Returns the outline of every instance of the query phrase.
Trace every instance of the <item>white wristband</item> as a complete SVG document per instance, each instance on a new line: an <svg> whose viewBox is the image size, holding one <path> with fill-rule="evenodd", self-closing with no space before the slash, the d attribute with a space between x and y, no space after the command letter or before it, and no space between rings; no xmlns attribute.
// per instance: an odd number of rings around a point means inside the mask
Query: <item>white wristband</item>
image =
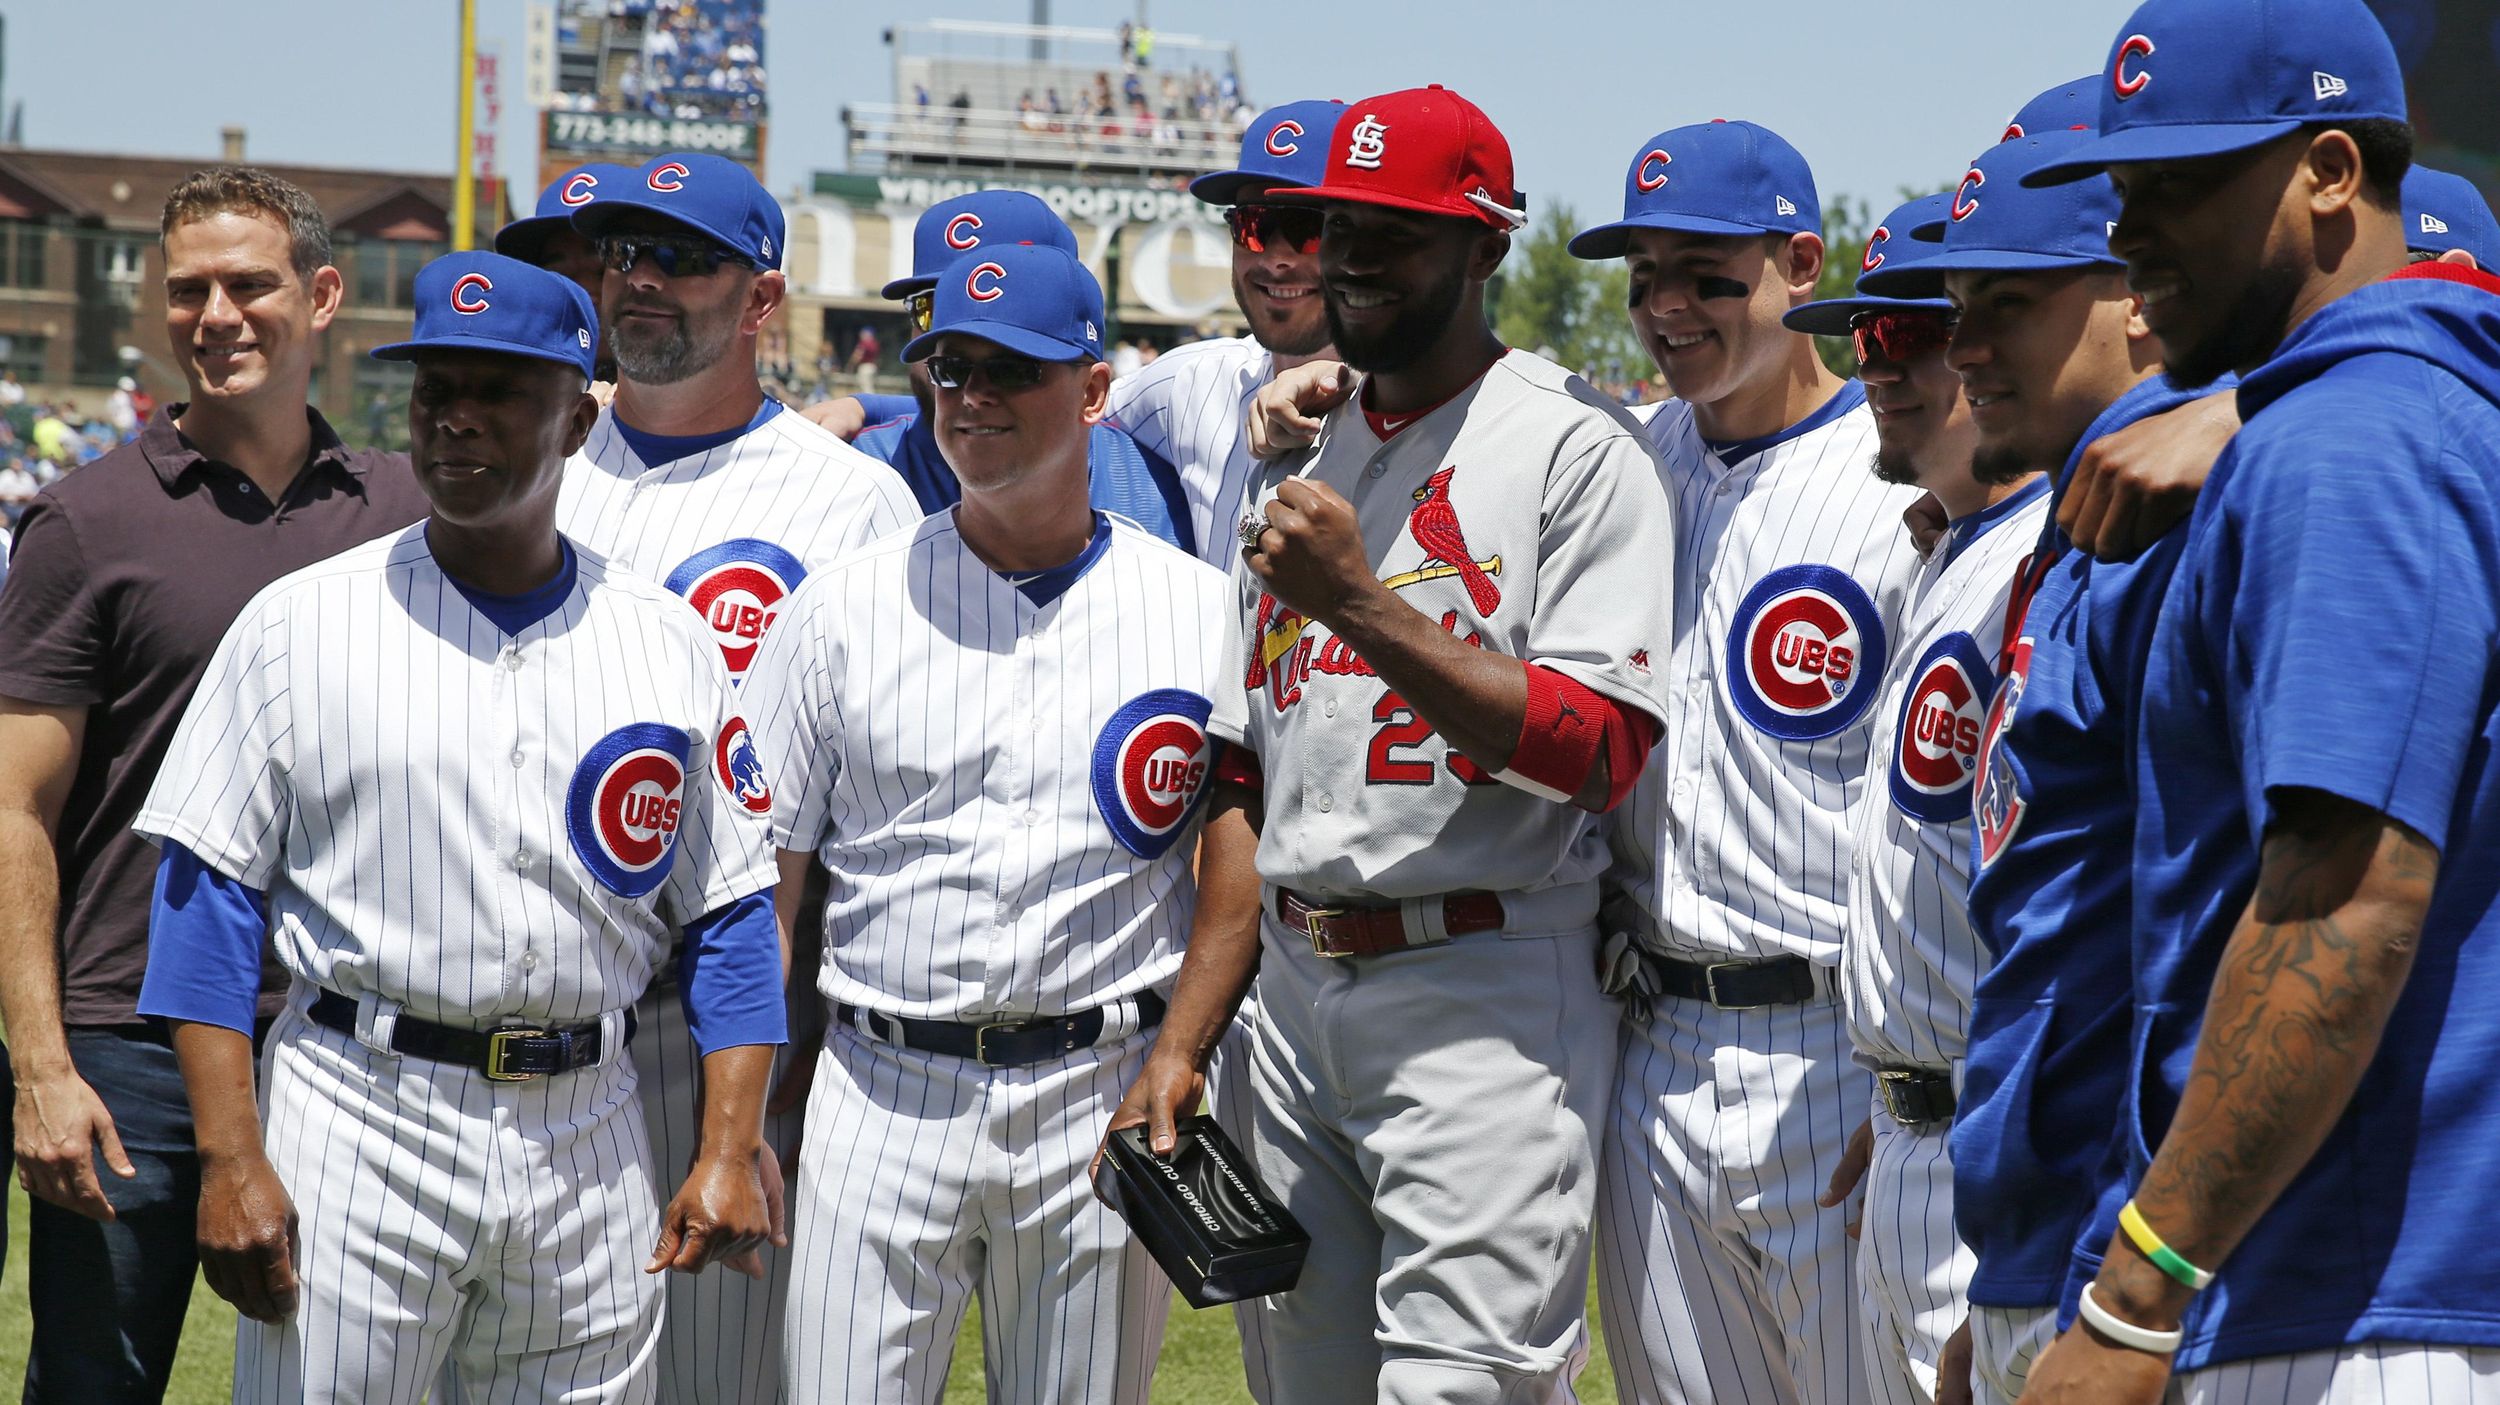
<svg viewBox="0 0 2500 1405"><path fill-rule="evenodd" d="M2164 1357L2174 1354L2182 1343L2184 1330L2156 1331L2122 1320L2097 1303L2093 1296L2091 1283L2083 1286L2079 1304L2080 1318L2120 1346Z"/></svg>

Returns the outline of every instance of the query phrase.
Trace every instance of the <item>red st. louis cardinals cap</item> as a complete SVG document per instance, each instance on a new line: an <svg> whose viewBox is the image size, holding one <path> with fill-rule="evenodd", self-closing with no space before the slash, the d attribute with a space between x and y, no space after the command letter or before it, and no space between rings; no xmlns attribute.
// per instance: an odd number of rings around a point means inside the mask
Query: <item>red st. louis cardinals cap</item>
<svg viewBox="0 0 2500 1405"><path fill-rule="evenodd" d="M1312 204L1337 201L1371 204L1424 213L1477 219L1505 231L1525 226L1527 218L1514 182L1511 149L1502 134L1476 105L1438 85L1381 95L1348 105L1335 126L1320 184L1297 190L1275 190L1262 197L1271 203Z"/></svg>

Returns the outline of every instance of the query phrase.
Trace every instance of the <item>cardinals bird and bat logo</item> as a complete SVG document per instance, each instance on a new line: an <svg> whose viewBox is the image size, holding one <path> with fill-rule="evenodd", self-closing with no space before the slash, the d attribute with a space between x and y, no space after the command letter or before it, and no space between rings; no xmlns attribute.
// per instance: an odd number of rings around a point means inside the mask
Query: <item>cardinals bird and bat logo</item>
<svg viewBox="0 0 2500 1405"><path fill-rule="evenodd" d="M1457 579L1478 619L1489 620L1501 605L1503 560L1499 552L1479 558L1469 545L1449 492L1457 469L1453 464L1435 472L1412 494L1416 504L1408 516L1407 533L1423 554L1415 567L1383 577L1383 584L1396 591L1443 580ZM1280 714L1299 702L1310 674L1373 676L1374 671L1337 637L1316 638L1311 621L1270 594L1262 593L1257 607L1245 685L1250 692L1267 691L1272 705ZM1446 609L1440 624L1455 635L1463 630L1459 611ZM1463 634L1468 642L1482 647L1481 635L1471 630Z"/></svg>

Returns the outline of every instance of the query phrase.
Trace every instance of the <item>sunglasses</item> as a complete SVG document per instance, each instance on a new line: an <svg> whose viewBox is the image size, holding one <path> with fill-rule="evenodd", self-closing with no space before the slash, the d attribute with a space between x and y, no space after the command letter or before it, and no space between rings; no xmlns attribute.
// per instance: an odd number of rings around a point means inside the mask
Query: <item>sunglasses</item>
<svg viewBox="0 0 2500 1405"><path fill-rule="evenodd" d="M1948 346L1957 321L1950 312L1922 310L1860 312L1851 317L1850 326L1854 354L1861 363L1875 358L1902 365Z"/></svg>
<svg viewBox="0 0 2500 1405"><path fill-rule="evenodd" d="M759 266L743 256L709 239L616 235L601 236L596 245L605 267L620 273L630 273L638 262L648 256L666 278L710 276L725 262L751 268Z"/></svg>
<svg viewBox="0 0 2500 1405"><path fill-rule="evenodd" d="M993 389L1004 393L1028 389L1040 383L1049 364L1033 358L1015 355L999 356L977 361L967 357L934 354L925 358L924 363L932 384L941 389L958 390L966 388L976 371L984 376Z"/></svg>
<svg viewBox="0 0 2500 1405"><path fill-rule="evenodd" d="M934 289L912 292L905 297L905 308L910 326L915 335L929 332L933 319Z"/></svg>
<svg viewBox="0 0 2500 1405"><path fill-rule="evenodd" d="M1319 245L1323 212L1313 208L1287 206L1243 205L1228 209L1226 218L1235 246L1258 255L1274 250L1301 255L1313 254Z"/></svg>

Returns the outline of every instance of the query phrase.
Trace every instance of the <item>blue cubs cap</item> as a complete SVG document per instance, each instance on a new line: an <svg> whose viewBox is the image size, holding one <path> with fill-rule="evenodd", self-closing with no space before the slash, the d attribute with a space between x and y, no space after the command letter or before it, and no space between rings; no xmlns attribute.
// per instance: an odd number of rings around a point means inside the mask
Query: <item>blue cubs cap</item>
<svg viewBox="0 0 2500 1405"><path fill-rule="evenodd" d="M2100 77L2098 138L2027 177L2038 184L2078 179L2119 163L2189 160L2246 150L2316 122L2373 119L2405 121L2407 112L2400 66L2389 37L2363 0L2146 0L2123 27Z"/></svg>
<svg viewBox="0 0 2500 1405"><path fill-rule="evenodd" d="M1308 187L1320 184L1325 174L1330 139L1346 105L1338 100L1314 100L1284 104L1261 113L1244 132L1237 168L1200 175L1188 185L1191 195L1208 204L1229 205L1242 202L1245 193L1279 187Z"/></svg>
<svg viewBox="0 0 2500 1405"><path fill-rule="evenodd" d="M2464 177L2415 164L2402 181L2401 198L2408 250L2438 254L2453 249L2466 249L2485 272L2500 271L2500 223L2480 191Z"/></svg>
<svg viewBox="0 0 2500 1405"><path fill-rule="evenodd" d="M2047 163L2067 158L2096 137L2086 132L2055 132L2000 144L1982 152L1949 199L1941 225L1924 225L1915 237L1942 238L1936 253L1910 264L1892 264L1861 277L1859 289L1885 297L1940 297L1946 272L2035 271L2099 267L2117 271L2124 263L2112 253L2107 242L2121 211L2118 196L2107 181L2072 182L2044 187L2027 185L2022 178Z"/></svg>
<svg viewBox="0 0 2500 1405"><path fill-rule="evenodd" d="M597 199L573 212L574 227L595 239L631 210L658 213L711 239L764 269L780 269L786 227L780 206L746 167L721 156L703 153L669 153L653 159L622 180L602 183Z"/></svg>
<svg viewBox="0 0 2500 1405"><path fill-rule="evenodd" d="M2095 73L2049 88L2026 103L2016 112L1999 139L2007 141L2058 131L2072 130L2098 132L2100 76Z"/></svg>
<svg viewBox="0 0 2500 1405"><path fill-rule="evenodd" d="M504 225L493 238L494 251L537 264L542 259L547 238L556 229L570 227L573 213L623 183L638 178L637 167L615 163L593 162L571 168L539 194L534 214Z"/></svg>
<svg viewBox="0 0 2500 1405"><path fill-rule="evenodd" d="M574 281L505 255L478 251L447 254L425 264L413 279L414 329L409 340L372 348L371 358L406 362L427 349L479 350L561 363L577 369L586 381L594 377L595 318L588 296Z"/></svg>
<svg viewBox="0 0 2500 1405"><path fill-rule="evenodd" d="M1854 296L1810 302L1784 313L1783 322L1790 330L1821 335L1847 335L1852 317L1861 312L1925 310L1948 311L1952 304L1938 296L1900 298L1869 295L1867 288L1869 278L1881 271L1913 268L1941 252L1940 242L1912 238L1913 231L1947 219L1953 198L1948 194L1935 194L1907 202L1887 216L1868 236Z"/></svg>
<svg viewBox="0 0 2500 1405"><path fill-rule="evenodd" d="M1804 158L1785 140L1757 123L1717 121L1672 129L1651 138L1634 158L1626 177L1624 215L1619 221L1583 230L1571 239L1567 251L1581 259L1602 260L1623 256L1633 229L1652 228L1708 235L1821 233L1820 207L1813 177Z"/></svg>
<svg viewBox="0 0 2500 1405"><path fill-rule="evenodd" d="M918 361L932 352L939 337L951 332L985 339L1009 351L1043 360L1061 362L1102 356L1103 294L1093 274L1068 251L1044 245L990 244L963 256L939 275L934 291L931 328L904 346L902 360Z"/></svg>
<svg viewBox="0 0 2500 1405"><path fill-rule="evenodd" d="M1023 244L1059 248L1075 258L1080 254L1073 230L1039 197L1021 190L984 190L940 202L927 209L914 225L912 275L886 283L880 292L885 299L898 300L935 286L939 275L978 247Z"/></svg>

